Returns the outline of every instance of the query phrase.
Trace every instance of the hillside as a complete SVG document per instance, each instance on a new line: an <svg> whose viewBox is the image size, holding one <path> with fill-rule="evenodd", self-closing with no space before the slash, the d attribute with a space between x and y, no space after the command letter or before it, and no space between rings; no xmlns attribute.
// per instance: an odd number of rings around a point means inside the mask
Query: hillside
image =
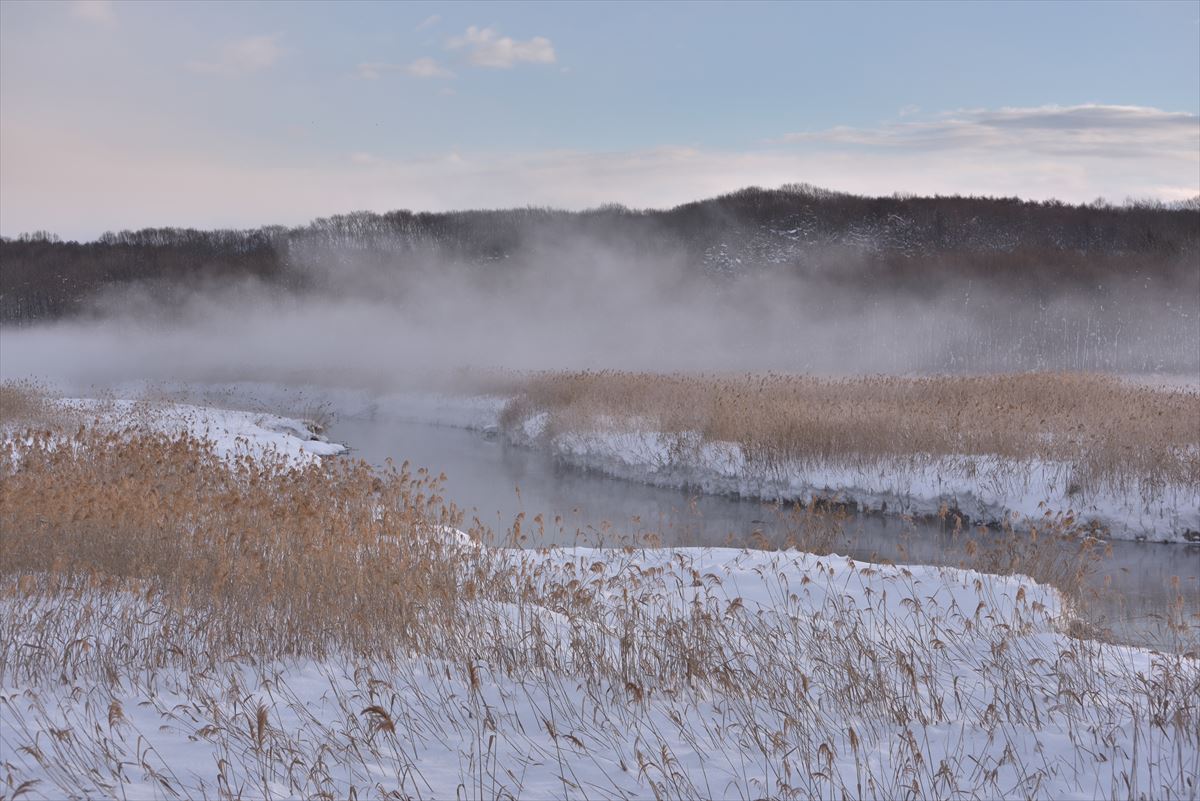
<svg viewBox="0 0 1200 801"><path fill-rule="evenodd" d="M100 292L139 284L154 287L160 297L248 277L291 291L336 286L342 278L340 264L387 273L465 265L491 271L496 263L544 261L581 248L635 261L681 263L686 270L720 278L767 271L800 276L828 287L913 292L923 296L975 282L1029 298L1062 293L1106 294L1114 283L1142 291L1167 289L1186 299L1200 292L1200 204L1071 205L1004 198L948 197L862 197L795 184L775 190L753 188L667 210L641 212L611 205L579 213L535 208L490 211L354 213L319 219L305 226L213 231L168 228L108 233L93 242L64 242L45 232L0 241L0 324L22 324L86 313Z"/></svg>

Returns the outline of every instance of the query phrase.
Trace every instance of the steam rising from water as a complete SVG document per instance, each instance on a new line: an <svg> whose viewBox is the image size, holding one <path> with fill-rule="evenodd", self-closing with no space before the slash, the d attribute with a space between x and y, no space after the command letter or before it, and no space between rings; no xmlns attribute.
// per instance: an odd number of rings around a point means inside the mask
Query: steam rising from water
<svg viewBox="0 0 1200 801"><path fill-rule="evenodd" d="M70 383L103 383L139 379L288 381L388 386L464 366L513 369L770 370L830 373L1050 369L1193 372L1200 369L1199 299L1176 293L1157 293L1129 285L1085 297L1065 295L1049 300L1025 297L1019 287L919 286L885 292L853 279L853 264L835 279L792 270L758 269L736 276L706 276L678 250L646 251L608 241L579 238L528 243L520 257L481 264L456 263L428 254L408 254L402 267L345 247L296 254L304 289L292 290L246 282L196 289L185 295L150 285L104 296L87 318L4 331L0 341L0 374L5 378L32 376Z"/></svg>

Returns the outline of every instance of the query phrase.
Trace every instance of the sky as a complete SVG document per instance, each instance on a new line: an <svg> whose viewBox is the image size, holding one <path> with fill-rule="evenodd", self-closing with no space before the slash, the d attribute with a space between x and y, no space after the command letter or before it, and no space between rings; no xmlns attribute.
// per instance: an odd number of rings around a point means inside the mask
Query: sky
<svg viewBox="0 0 1200 801"><path fill-rule="evenodd" d="M27 2L0 1L0 234L49 229L67 238L91 239L108 230L170 225L207 228L303 223L315 217L358 210L438 210L536 205L583 208L614 202L637 208L666 207L748 186L804 182L857 193L980 194L1068 200L1185 199L1200 194L1200 2L1068 3L479 3Z"/></svg>

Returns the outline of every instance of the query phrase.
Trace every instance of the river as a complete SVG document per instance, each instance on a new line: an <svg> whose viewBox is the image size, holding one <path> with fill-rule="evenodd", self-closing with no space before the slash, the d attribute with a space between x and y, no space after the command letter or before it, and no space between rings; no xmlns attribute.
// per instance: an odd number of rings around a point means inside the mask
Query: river
<svg viewBox="0 0 1200 801"><path fill-rule="evenodd" d="M514 521L521 521L522 545L617 544L657 542L665 546L712 546L753 543L778 545L796 527L835 525L826 518L797 518L794 512L750 500L688 493L613 478L561 464L550 455L468 429L412 422L341 418L327 432L332 440L350 445L353 455L379 465L389 458L446 475L443 495L464 510L466 526L476 519L503 541L512 542ZM1179 648L1178 639L1164 624L1165 614L1173 603L1182 603L1193 646L1200 637L1200 547L1115 541L1088 580L1089 591L1079 616L1114 641L1160 648ZM908 521L874 515L843 515L836 522L832 551L861 560L958 566L966 562L966 537L937 522ZM972 535L984 542L999 535L984 531Z"/></svg>

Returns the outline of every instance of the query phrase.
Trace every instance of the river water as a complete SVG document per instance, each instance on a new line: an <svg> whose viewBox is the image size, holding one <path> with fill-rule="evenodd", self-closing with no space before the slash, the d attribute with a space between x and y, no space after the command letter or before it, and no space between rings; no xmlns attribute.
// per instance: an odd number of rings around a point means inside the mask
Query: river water
<svg viewBox="0 0 1200 801"><path fill-rule="evenodd" d="M465 511L465 526L477 519L501 540L513 541L513 523L519 521L523 545L556 544L622 544L651 541L667 546L713 546L762 542L778 545L792 532L818 526L823 531L836 524L832 552L864 560L959 566L966 563L966 537L937 522L905 521L891 517L851 515L832 522L827 517L799 516L792 511L745 499L700 495L621 480L561 464L544 452L517 446L467 429L410 422L342 418L327 432L331 440L348 444L355 456L380 465L388 458L445 474L444 496ZM1180 603L1191 630L1185 648L1200 642L1200 548L1194 546L1114 541L1089 580L1088 599L1080 611L1084 620L1115 641L1161 648L1180 648L1178 637L1164 623L1169 606ZM996 533L978 531L972 535L985 542Z"/></svg>

